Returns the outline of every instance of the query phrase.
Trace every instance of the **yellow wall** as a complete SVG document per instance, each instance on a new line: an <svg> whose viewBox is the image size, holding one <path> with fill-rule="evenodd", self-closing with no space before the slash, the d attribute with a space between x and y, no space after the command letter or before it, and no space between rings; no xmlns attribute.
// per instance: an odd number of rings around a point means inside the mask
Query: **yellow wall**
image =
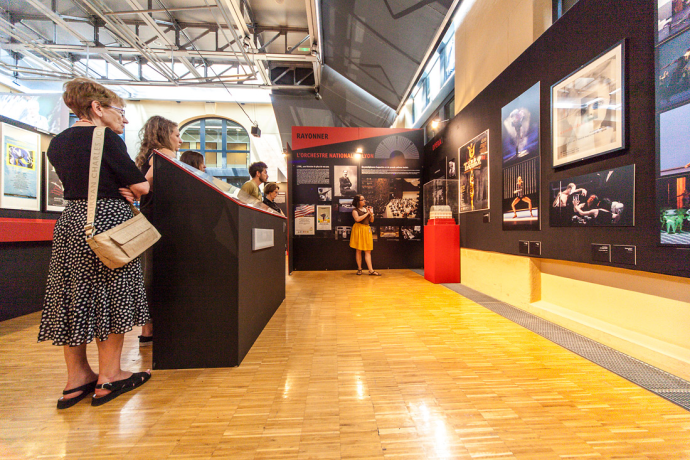
<svg viewBox="0 0 690 460"><path fill-rule="evenodd" d="M456 114L470 102L551 25L552 0L464 0L460 5L457 22L458 26L455 33L456 55L455 86L455 108Z"/></svg>
<svg viewBox="0 0 690 460"><path fill-rule="evenodd" d="M690 279L602 266L544 259L538 259L463 248L461 252L461 280L463 284L570 329L684 378L690 379Z"/></svg>
<svg viewBox="0 0 690 460"><path fill-rule="evenodd" d="M18 90L10 87L2 83L0 83L0 92L11 93L20 93L22 92Z"/></svg>

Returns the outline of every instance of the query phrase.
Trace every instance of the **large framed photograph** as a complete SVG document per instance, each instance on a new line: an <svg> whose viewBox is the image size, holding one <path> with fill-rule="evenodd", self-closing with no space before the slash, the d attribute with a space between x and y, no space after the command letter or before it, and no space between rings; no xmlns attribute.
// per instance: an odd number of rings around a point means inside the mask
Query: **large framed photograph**
<svg viewBox="0 0 690 460"><path fill-rule="evenodd" d="M40 177L42 158L40 151L40 135L5 123L0 123L2 159L0 163L0 208L39 211L41 210L41 186Z"/></svg>
<svg viewBox="0 0 690 460"><path fill-rule="evenodd" d="M660 45L657 52L656 100L657 104L657 110L662 111L690 102L690 72L688 72L688 51L690 47L690 28L677 36Z"/></svg>
<svg viewBox="0 0 690 460"><path fill-rule="evenodd" d="M63 212L67 204L64 196L64 187L55 170L46 155L44 155L45 175L44 173L45 185L45 211L54 212Z"/></svg>
<svg viewBox="0 0 690 460"><path fill-rule="evenodd" d="M560 166L625 148L625 83L625 42L621 41L613 47L569 75L551 87L552 155L554 168Z"/></svg>

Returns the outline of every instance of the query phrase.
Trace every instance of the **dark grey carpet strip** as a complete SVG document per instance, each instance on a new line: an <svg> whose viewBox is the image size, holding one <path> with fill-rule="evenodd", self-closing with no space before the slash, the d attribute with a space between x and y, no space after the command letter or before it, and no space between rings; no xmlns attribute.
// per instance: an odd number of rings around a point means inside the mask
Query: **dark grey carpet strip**
<svg viewBox="0 0 690 460"><path fill-rule="evenodd" d="M690 382L641 361L560 326L460 284L443 284L448 288L529 330L632 382L690 411Z"/></svg>

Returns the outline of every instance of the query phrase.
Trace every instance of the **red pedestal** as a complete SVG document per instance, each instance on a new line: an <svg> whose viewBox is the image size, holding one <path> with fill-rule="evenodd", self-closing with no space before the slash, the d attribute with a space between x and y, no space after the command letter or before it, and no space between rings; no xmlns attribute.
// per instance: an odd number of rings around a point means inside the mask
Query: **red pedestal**
<svg viewBox="0 0 690 460"><path fill-rule="evenodd" d="M425 279L435 284L448 283L460 283L460 262L459 258L460 238L460 229L453 219L435 219L430 221L425 227L424 240L424 275Z"/></svg>

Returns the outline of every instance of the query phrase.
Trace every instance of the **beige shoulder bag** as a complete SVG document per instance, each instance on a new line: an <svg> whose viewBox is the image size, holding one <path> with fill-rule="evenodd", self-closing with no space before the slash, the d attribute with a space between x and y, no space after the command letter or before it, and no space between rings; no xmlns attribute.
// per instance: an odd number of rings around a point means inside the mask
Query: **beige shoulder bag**
<svg viewBox="0 0 690 460"><path fill-rule="evenodd" d="M112 269L122 267L140 255L162 237L152 224L134 206L130 205L134 214L133 218L103 233L95 234L94 224L101 163L104 143L105 127L96 127L93 134L90 165L87 207L87 217L85 229L87 243L105 265Z"/></svg>

